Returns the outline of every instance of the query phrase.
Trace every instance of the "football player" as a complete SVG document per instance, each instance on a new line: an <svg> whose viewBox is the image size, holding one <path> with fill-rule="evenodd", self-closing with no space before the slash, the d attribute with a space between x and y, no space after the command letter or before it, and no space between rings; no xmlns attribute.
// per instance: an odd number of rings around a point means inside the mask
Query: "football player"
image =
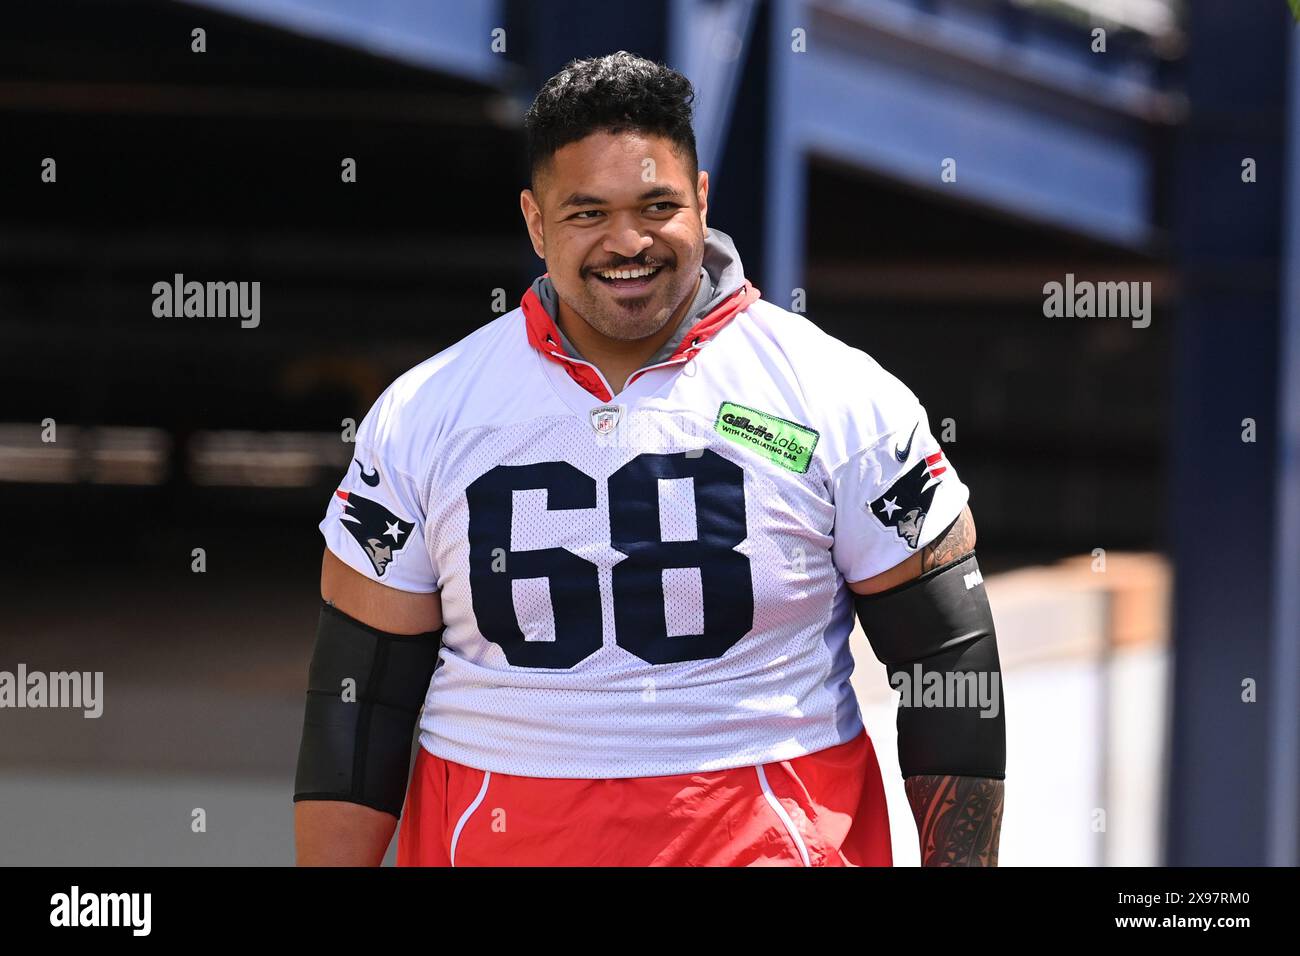
<svg viewBox="0 0 1300 956"><path fill-rule="evenodd" d="M320 523L325 541L320 622L311 670L294 800L299 863L378 865L400 820L399 865L891 865L892 857L881 773L850 682L849 636L856 617L899 690L898 751L926 865L995 865L1003 796L1005 711L953 695L971 677L1000 689L994 628L975 557L968 491L937 442L917 396L871 358L759 295L727 234L707 226L709 175L697 168L689 80L665 67L623 52L570 63L541 89L526 117L531 185L521 192L521 210L536 253L547 265L516 308L398 377L371 407L356 433L355 458ZM418 722L419 750L407 789L412 733Z"/></svg>

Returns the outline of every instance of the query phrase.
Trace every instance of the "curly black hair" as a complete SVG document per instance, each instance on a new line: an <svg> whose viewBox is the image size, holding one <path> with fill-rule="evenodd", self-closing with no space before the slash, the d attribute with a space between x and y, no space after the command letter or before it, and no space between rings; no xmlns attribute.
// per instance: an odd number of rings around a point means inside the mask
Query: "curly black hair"
<svg viewBox="0 0 1300 956"><path fill-rule="evenodd" d="M600 131L615 133L632 131L663 136L673 143L677 152L690 166L693 181L698 175L698 160L692 122L693 85L682 73L624 50L601 57L572 60L543 85L525 116L528 168L535 188L538 172L544 169L557 149Z"/></svg>

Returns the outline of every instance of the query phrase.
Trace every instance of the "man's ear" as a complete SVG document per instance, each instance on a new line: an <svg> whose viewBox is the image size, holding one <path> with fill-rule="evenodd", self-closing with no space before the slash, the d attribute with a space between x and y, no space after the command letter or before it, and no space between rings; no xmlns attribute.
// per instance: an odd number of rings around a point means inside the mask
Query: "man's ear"
<svg viewBox="0 0 1300 956"><path fill-rule="evenodd" d="M707 205L709 180L707 171L701 170L699 173L697 183L697 199L700 210L700 215L701 223L705 233L707 234Z"/></svg>
<svg viewBox="0 0 1300 956"><path fill-rule="evenodd" d="M545 260L543 225L543 218L540 205L530 188L526 188L521 191L520 200L521 210L535 253L541 259Z"/></svg>

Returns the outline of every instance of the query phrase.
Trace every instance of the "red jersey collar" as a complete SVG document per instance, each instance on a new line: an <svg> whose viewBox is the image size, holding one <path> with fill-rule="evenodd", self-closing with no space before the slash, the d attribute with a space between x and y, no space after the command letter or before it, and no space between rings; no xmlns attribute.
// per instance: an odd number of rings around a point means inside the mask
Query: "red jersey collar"
<svg viewBox="0 0 1300 956"><path fill-rule="evenodd" d="M611 401L613 396L598 370L590 363L569 355L564 351L558 328L531 286L520 301L525 317L528 340L532 346L552 361L560 363L574 381L603 402ZM744 284L691 326L673 353L665 360L637 370L626 380L625 388L646 371L688 361L733 318L760 297L760 291L745 279Z"/></svg>

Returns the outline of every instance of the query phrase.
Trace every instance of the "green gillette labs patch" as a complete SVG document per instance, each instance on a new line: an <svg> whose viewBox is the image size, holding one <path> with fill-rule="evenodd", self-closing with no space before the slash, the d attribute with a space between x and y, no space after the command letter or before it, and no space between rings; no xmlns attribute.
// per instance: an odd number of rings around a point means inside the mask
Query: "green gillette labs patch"
<svg viewBox="0 0 1300 956"><path fill-rule="evenodd" d="M731 402L722 402L715 423L715 431L732 442L746 447L774 463L800 474L808 470L819 435L813 429Z"/></svg>

